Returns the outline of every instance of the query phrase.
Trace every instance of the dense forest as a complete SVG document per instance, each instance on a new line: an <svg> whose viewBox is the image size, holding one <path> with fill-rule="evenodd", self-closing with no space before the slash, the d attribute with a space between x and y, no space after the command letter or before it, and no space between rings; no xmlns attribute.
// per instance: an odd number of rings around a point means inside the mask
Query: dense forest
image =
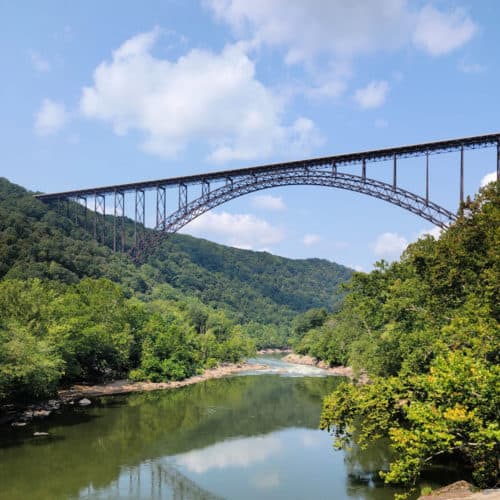
<svg viewBox="0 0 500 500"><path fill-rule="evenodd" d="M345 383L325 399L321 426L335 432L337 446L344 446L354 441L363 446L379 438L389 437L396 456L382 476L387 483L403 483L411 488L425 467L443 460L457 460L470 470L472 478L478 486L495 486L499 482L500 433L500 183L496 182L483 189L473 202L468 200L461 208L458 220L436 240L430 236L421 239L407 248L400 261L390 264L379 262L371 274L356 273L346 288L347 294L340 311L330 315L317 316L317 323L295 344L295 350L337 364L350 365L368 374L369 382L365 384Z"/></svg>
<svg viewBox="0 0 500 500"><path fill-rule="evenodd" d="M294 260L278 257L265 252L256 252L231 248L181 234L172 234L163 240L140 266L136 266L127 255L112 252L111 230L112 220L108 218L108 238L104 246L91 239L93 212L88 213L88 227L74 222L74 208L83 208L73 203L68 212L51 207L33 198L34 194L0 177L0 279L26 279L35 277L73 284L85 277L106 277L136 294L146 296L151 294L153 289L161 285L164 294L174 297L196 297L209 307L223 310L233 319L240 323L255 322L259 324L289 326L295 315L311 308L325 307L330 310L338 304L340 296L335 295L339 284L349 279L351 270L343 266L321 259ZM133 242L133 221L127 220L125 228L128 245Z"/></svg>
<svg viewBox="0 0 500 500"><path fill-rule="evenodd" d="M112 252L110 239L101 245L91 238L92 226L83 224L82 207L73 203L66 207L48 206L33 197L32 193L0 177L0 401L37 399L53 394L56 387L78 381L94 381L126 376L136 380L179 380L224 361L235 362L255 352L255 348L288 346L298 331L292 321L297 314L312 307L333 310L339 303L338 285L351 277L350 269L324 260L315 259L294 261L265 253L233 249L184 235L170 235L140 264L134 263L128 255ZM132 244L133 222L126 220L127 243ZM75 211L81 211L79 224L74 219ZM89 211L88 222L93 218Z"/></svg>

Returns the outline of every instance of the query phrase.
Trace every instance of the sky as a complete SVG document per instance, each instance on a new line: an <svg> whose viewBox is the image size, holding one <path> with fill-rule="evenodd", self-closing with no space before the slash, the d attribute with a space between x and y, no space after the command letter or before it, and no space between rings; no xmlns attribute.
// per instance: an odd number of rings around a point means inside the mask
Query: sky
<svg viewBox="0 0 500 500"><path fill-rule="evenodd" d="M106 2L90 0L84 2L0 0L0 55L3 76L0 83L0 175L33 191L52 192L184 175L453 138L500 132L499 116L500 46L500 2L493 0L162 0ZM430 223L400 208L368 196L326 187L298 186L266 190L231 201L191 222L181 231L240 248L262 250L292 258L322 257L367 272L376 260L396 260L408 243L429 232L437 237L439 233ZM459 157L456 153L430 157L430 198L455 212L459 202ZM496 150L467 151L465 157L465 192L473 196L485 180L494 178ZM401 186L423 195L425 162L423 158L400 161L399 176ZM369 164L368 175L381 180L390 180L390 164ZM170 210L174 210L175 192L168 192Z"/></svg>

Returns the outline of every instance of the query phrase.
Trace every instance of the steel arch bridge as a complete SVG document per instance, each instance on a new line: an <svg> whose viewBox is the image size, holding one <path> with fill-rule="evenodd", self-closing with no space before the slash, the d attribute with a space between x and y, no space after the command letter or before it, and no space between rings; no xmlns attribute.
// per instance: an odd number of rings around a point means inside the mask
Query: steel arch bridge
<svg viewBox="0 0 500 500"><path fill-rule="evenodd" d="M500 178L500 133L464 138L319 158L269 165L165 179L47 194L35 195L41 200L60 204L67 201L66 208L69 216L69 201L74 201L83 206L83 215L74 209L75 221L82 217L88 218L88 199L94 199L93 226L94 237L104 242L106 235L106 200L111 198L114 204L112 214L113 250L125 251L125 193L131 193L134 199L134 246L131 250L134 257L138 258L168 233L173 233L204 213L235 198L258 191L281 186L304 185L333 187L359 193L383 200L413 213L441 228L445 228L456 219L455 212L439 205L429 199L429 155L456 151L460 152L459 174L460 178L459 202L464 201L464 150L496 146L496 160L497 179ZM425 194L420 195L402 188L397 183L398 159L425 156ZM392 161L392 184L367 176L367 163ZM145 231L145 222L146 191L156 190L156 232ZM178 209L167 215L167 188L178 188ZM361 175L345 172L341 168L359 163ZM188 186L198 188L198 193L190 200L188 196Z"/></svg>

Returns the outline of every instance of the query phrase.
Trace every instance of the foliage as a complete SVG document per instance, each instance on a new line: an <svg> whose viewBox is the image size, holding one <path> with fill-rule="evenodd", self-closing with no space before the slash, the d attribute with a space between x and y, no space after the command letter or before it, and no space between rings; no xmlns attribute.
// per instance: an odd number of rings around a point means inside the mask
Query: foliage
<svg viewBox="0 0 500 500"><path fill-rule="evenodd" d="M195 299L214 309L223 309L233 319L242 324L253 321L262 324L289 327L294 316L311 308L325 308L332 310L339 301L336 291L339 285L350 277L351 271L346 267L320 259L290 260L263 252L255 252L231 248L180 234L169 235L142 266L135 266L127 256L112 253L112 218L107 216L106 223L108 228L106 244L102 245L93 240L93 212L89 211L86 217L82 206L70 202L67 212L40 202L24 189L0 177L0 278L24 280L37 277L44 280L53 280L72 285L85 277L106 277L139 295L149 298L159 287L172 298ZM134 225L131 220L125 219L126 247L133 245ZM75 214L80 220L75 225Z"/></svg>
<svg viewBox="0 0 500 500"><path fill-rule="evenodd" d="M2 280L0 284L0 400L37 399L52 394L59 384L77 381L96 381L130 374L136 380L178 380L192 375L205 367L212 367L221 362L237 362L255 351L255 344L242 334L241 328L233 323L220 311L214 311L192 301L188 302L157 299L150 302L142 302L133 297L128 299L122 287L104 278L97 279L85 278L73 286L37 279L25 280ZM204 333L200 332L199 310L204 310Z"/></svg>
<svg viewBox="0 0 500 500"><path fill-rule="evenodd" d="M348 291L342 309L327 320L322 327L311 329L297 345L297 349L334 363L346 363L367 371L371 382L365 385L346 384L325 399L321 426L335 431L340 447L353 440L363 445L383 436L389 436L397 457L382 475L386 482L413 485L423 468L439 459L454 457L470 468L473 480L480 486L493 485L499 480L498 461L500 454L500 367L500 312L498 298L500 294L500 186L498 182L483 189L477 197L463 206L458 219L437 241L430 237L423 238L408 247L400 261L389 265L381 261L371 274L356 273L347 287Z"/></svg>

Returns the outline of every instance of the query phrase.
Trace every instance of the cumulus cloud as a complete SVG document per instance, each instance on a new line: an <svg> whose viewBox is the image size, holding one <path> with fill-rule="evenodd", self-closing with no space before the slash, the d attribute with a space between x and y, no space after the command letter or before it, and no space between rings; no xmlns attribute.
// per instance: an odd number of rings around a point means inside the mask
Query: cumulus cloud
<svg viewBox="0 0 500 500"><path fill-rule="evenodd" d="M436 226L431 229L427 230L423 230L418 234L417 238L420 238L429 235L433 237L437 240L439 239L441 235L442 229Z"/></svg>
<svg viewBox="0 0 500 500"><path fill-rule="evenodd" d="M33 67L36 71L41 73L50 71L51 67L49 62L38 53L38 52L31 50L29 53L31 63Z"/></svg>
<svg viewBox="0 0 500 500"><path fill-rule="evenodd" d="M271 246L280 242L284 239L284 231L280 228L273 226L270 223L251 214L232 214L225 211L220 212L208 212L189 223L183 231L192 235L209 239L215 239L231 246L244 249L265 250L269 250Z"/></svg>
<svg viewBox="0 0 500 500"><path fill-rule="evenodd" d="M405 39L411 19L406 0L352 0L348 2L326 2L322 0L275 0L271 2L267 0L208 0L204 2L211 8L217 18L229 24L239 36L249 36L257 43L284 47L286 51L286 62L291 63L304 62L315 56L326 53L345 58L356 54L370 52L383 48L399 46Z"/></svg>
<svg viewBox="0 0 500 500"><path fill-rule="evenodd" d="M376 108L383 105L389 91L389 85L387 81L371 81L366 87L355 90L354 99L362 109Z"/></svg>
<svg viewBox="0 0 500 500"><path fill-rule="evenodd" d="M111 124L116 134L123 135L132 130L139 130L144 136L143 148L148 152L167 157L173 156L192 142L204 144L209 150L208 157L215 162L224 162L232 160L247 160L268 156L278 151L303 154L321 143L322 139L313 122L305 117L299 117L289 125L284 122L285 101L269 88L256 79L254 63L246 53L246 43L227 45L220 53L194 48L175 61L154 57L152 50L160 35L160 29L132 37L113 52L111 61L103 61L94 72L92 86L83 89L80 104L83 116L102 120Z"/></svg>
<svg viewBox="0 0 500 500"><path fill-rule="evenodd" d="M34 128L37 135L44 136L54 134L64 127L68 120L69 116L63 103L57 102L50 99L44 99L40 108L35 115L35 121Z"/></svg>
<svg viewBox="0 0 500 500"><path fill-rule="evenodd" d="M487 174L482 178L480 182L480 186L483 187L492 182L495 182L497 179L497 175L496 171L494 171Z"/></svg>
<svg viewBox="0 0 500 500"><path fill-rule="evenodd" d="M252 205L257 208L267 210L278 211L282 211L286 209L286 207L282 197L278 196L268 195L255 195L251 200Z"/></svg>
<svg viewBox="0 0 500 500"><path fill-rule="evenodd" d="M416 26L413 37L413 41L416 46L433 56L440 56L451 52L467 43L474 36L477 31L477 25L469 18L464 10L460 8L456 8L448 12L441 12L429 4L422 8L418 15Z"/></svg>
<svg viewBox="0 0 500 500"><path fill-rule="evenodd" d="M372 245L372 250L376 256L390 260L397 259L408 245L408 241L402 236L395 233L387 232L378 236L374 243Z"/></svg>
<svg viewBox="0 0 500 500"><path fill-rule="evenodd" d="M321 238L320 235L316 234L305 234L303 238L303 244L308 247L316 244L320 242Z"/></svg>
<svg viewBox="0 0 500 500"><path fill-rule="evenodd" d="M429 4L418 10L407 0L358 0L327 2L323 0L274 0L270 2L266 0L206 0L205 2L218 19L230 25L238 36L252 39L253 43L280 46L285 49L287 63L306 62L315 57L325 53L344 60L359 54L385 49L400 48L412 41L415 46L432 55L440 55L448 53L467 43L477 33L477 26L461 8L442 11Z"/></svg>

